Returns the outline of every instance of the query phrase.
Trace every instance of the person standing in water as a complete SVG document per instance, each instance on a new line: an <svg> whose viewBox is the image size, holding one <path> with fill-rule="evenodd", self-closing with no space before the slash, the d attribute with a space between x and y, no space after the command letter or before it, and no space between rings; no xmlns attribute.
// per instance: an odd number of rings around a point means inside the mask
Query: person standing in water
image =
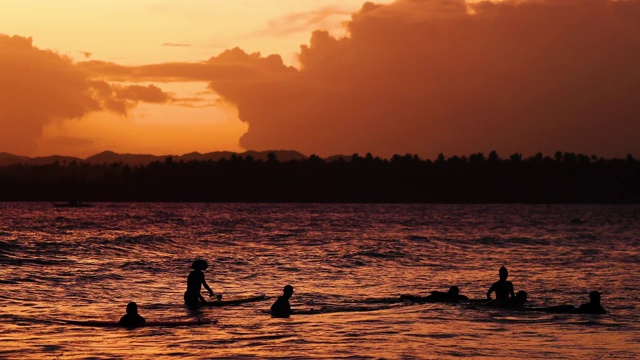
<svg viewBox="0 0 640 360"><path fill-rule="evenodd" d="M194 270L189 273L187 280L187 289L184 294L185 305L190 309L194 310L200 307L200 303L205 301L204 297L200 293L202 285L209 293L210 297L214 297L214 293L205 280L204 270L208 269L208 263L204 260L195 260L191 266ZM220 300L222 296L218 294L218 300Z"/></svg>
<svg viewBox="0 0 640 360"><path fill-rule="evenodd" d="M515 297L514 289L512 282L506 280L508 276L508 271L506 267L502 266L499 270L499 274L500 280L496 282L491 286L487 292L487 299L491 301L491 293L495 292L496 296L495 303L498 306L507 302L510 297Z"/></svg>
<svg viewBox="0 0 640 360"><path fill-rule="evenodd" d="M290 306L289 300L293 294L293 287L290 285L286 285L283 290L283 295L278 298L271 307L271 316L274 318L289 318L292 313L293 313Z"/></svg>
<svg viewBox="0 0 640 360"><path fill-rule="evenodd" d="M138 314L138 308L137 303L133 302L129 302L126 308L126 314L122 316L117 325L128 328L135 328L145 326L146 321L143 317Z"/></svg>

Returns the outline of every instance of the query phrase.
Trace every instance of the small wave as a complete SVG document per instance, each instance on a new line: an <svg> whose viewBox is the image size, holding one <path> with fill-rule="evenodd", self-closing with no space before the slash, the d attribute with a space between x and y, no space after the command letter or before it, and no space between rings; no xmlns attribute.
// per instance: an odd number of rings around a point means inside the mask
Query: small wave
<svg viewBox="0 0 640 360"><path fill-rule="evenodd" d="M151 267L151 263L148 262L143 260L140 260L136 261L132 261L126 262L118 267L123 270L129 270L146 269Z"/></svg>
<svg viewBox="0 0 640 360"><path fill-rule="evenodd" d="M126 235L113 238L95 237L88 238L85 242L88 245L93 245L120 248L127 248L134 247L138 245L170 245L174 243L172 239L157 235L139 235L131 236Z"/></svg>
<svg viewBox="0 0 640 360"><path fill-rule="evenodd" d="M441 333L439 334L430 334L414 333L410 333L406 335L419 338L446 339L455 338L459 336L460 335L454 334Z"/></svg>
<svg viewBox="0 0 640 360"><path fill-rule="evenodd" d="M352 258L360 256L366 257L386 259L392 259L403 258L407 256L406 254L398 251L381 252L371 251L362 251L357 253L349 254L345 255L344 258Z"/></svg>
<svg viewBox="0 0 640 360"><path fill-rule="evenodd" d="M524 237L505 237L507 238L500 237L486 236L475 240L476 243L484 245L489 245L498 246L505 245L503 246L516 245L550 245L549 240L545 239L539 239Z"/></svg>
<svg viewBox="0 0 640 360"><path fill-rule="evenodd" d="M407 237L408 240L418 242L429 242L430 240L429 238L425 236L415 235L411 235Z"/></svg>
<svg viewBox="0 0 640 360"><path fill-rule="evenodd" d="M174 242L172 240L161 236L155 235L140 235L136 236L121 236L114 239L114 243L122 243L135 245L140 244L166 244Z"/></svg>
<svg viewBox="0 0 640 360"><path fill-rule="evenodd" d="M372 298L358 299L348 300L346 301L353 303L375 304L386 304L401 303L405 302L399 298L401 297L397 296L396 297L392 297Z"/></svg>
<svg viewBox="0 0 640 360"><path fill-rule="evenodd" d="M15 266L34 265L39 266L43 266L66 265L72 263L67 260L58 260L48 259L34 258L14 256L15 257L7 257L0 260L0 265Z"/></svg>
<svg viewBox="0 0 640 360"><path fill-rule="evenodd" d="M4 252L5 250L9 250L6 252L12 252L16 251L18 252L21 250L22 246L12 241L10 242L4 241L0 241L0 252Z"/></svg>

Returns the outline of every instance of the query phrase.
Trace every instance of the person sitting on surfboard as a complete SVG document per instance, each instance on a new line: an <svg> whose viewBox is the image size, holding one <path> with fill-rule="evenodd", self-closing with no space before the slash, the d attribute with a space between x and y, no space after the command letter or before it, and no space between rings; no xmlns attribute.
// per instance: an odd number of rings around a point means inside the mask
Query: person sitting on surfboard
<svg viewBox="0 0 640 360"><path fill-rule="evenodd" d="M589 303L582 304L576 311L576 313L587 314L606 314L606 310L602 306L600 303L601 299L601 294L597 291L592 291L589 295L590 299Z"/></svg>
<svg viewBox="0 0 640 360"><path fill-rule="evenodd" d="M467 296L461 295L459 293L459 288L456 286L451 286L447 292L436 291L432 291L431 294L425 297L420 296L408 295L401 295L400 298L401 301L421 302L452 302L465 301L469 299Z"/></svg>
<svg viewBox="0 0 640 360"><path fill-rule="evenodd" d="M126 314L122 316L117 325L128 328L133 328L145 326L146 320L142 316L138 314L138 308L137 303L133 302L129 302L126 308Z"/></svg>
<svg viewBox="0 0 640 360"><path fill-rule="evenodd" d="M510 297L515 297L514 289L512 282L506 280L508 276L508 271L506 267L502 266L499 271L500 280L496 282L491 286L487 292L487 299L491 301L491 293L495 291L496 297L494 303L499 306L503 303L506 303Z"/></svg>
<svg viewBox="0 0 640 360"><path fill-rule="evenodd" d="M205 280L205 276L203 270L208 269L207 261L199 259L194 261L192 264L193 271L190 272L187 279L187 289L184 294L185 305L191 310L199 308L201 302L205 301L204 297L200 293L202 285L209 293L210 297L214 297L214 293ZM218 300L222 299L222 295L218 295Z"/></svg>
<svg viewBox="0 0 640 360"><path fill-rule="evenodd" d="M271 307L271 317L276 318L289 318L292 313L293 313L290 306L289 300L293 294L293 287L290 285L286 285L283 290L283 296L278 297L278 298Z"/></svg>

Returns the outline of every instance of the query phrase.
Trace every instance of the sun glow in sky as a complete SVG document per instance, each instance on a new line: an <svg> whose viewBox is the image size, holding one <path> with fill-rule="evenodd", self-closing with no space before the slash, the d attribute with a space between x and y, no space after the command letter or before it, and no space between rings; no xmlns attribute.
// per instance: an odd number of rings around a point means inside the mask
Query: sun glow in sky
<svg viewBox="0 0 640 360"><path fill-rule="evenodd" d="M78 61L96 59L128 65L174 62L196 62L205 60L229 48L239 47L248 52L260 52L266 55L279 53L286 62L295 66L299 46L308 42L313 30L326 29L339 36L345 34L344 23L362 4L362 0L256 0L248 1L226 0L109 0L89 1L67 0L3 0L0 7L0 33L31 37L36 48L49 49ZM199 98L198 102L189 106L182 104L140 104L126 116L102 112L86 114L80 121L57 121L46 125L35 149L18 152L33 155L65 154L86 157L106 149L124 152L166 154L180 154L194 151L205 152L220 150L243 151L237 140L247 131L247 125L238 119L236 108L222 102L207 86L205 81L161 84L162 89L185 98ZM13 149L0 148L0 152Z"/></svg>
<svg viewBox="0 0 640 360"><path fill-rule="evenodd" d="M112 0L108 1L46 0L2 0L0 10L0 151L29 156L59 154L86 157L105 150L134 153L179 154L193 152L289 149L326 156L339 153L369 152L383 156L408 152L431 158L440 152L463 155L473 152L525 153L571 151L608 156L639 154L640 118L640 39L640 0L594 0L477 2L429 0L391 0L366 3L362 0Z"/></svg>

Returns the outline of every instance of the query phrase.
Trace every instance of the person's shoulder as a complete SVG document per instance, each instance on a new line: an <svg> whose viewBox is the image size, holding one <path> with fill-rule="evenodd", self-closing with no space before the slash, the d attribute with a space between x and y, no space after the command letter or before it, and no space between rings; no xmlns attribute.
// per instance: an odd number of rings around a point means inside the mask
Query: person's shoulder
<svg viewBox="0 0 640 360"><path fill-rule="evenodd" d="M284 299L282 296L279 296L273 304L272 307L274 306L278 306L282 304L285 300Z"/></svg>
<svg viewBox="0 0 640 360"><path fill-rule="evenodd" d="M594 305L590 303L585 303L581 305L580 305L577 311L578 313L589 314L605 314L606 310L600 305Z"/></svg>

